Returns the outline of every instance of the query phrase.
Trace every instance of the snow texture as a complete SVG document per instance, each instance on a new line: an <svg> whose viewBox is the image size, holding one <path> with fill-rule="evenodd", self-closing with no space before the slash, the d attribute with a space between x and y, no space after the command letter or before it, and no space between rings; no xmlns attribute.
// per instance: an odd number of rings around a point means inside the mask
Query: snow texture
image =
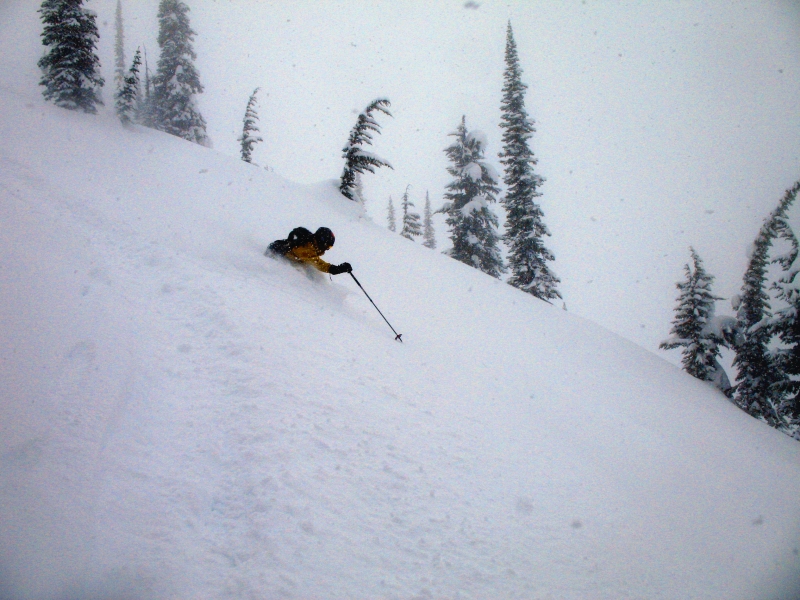
<svg viewBox="0 0 800 600"><path fill-rule="evenodd" d="M57 598L228 598L405 599L409 598L710 599L796 599L800 572L800 444L740 411L716 390L645 350L457 261L400 238L364 217L364 208L341 197L334 181L306 187L174 136L136 126L124 128L108 110L95 116L58 109L36 95L17 96L0 87L0 246L3 284L0 288L0 599ZM403 337L401 345L349 276L307 278L300 270L262 255L265 246L297 226L332 228L338 241L325 258L350 262L364 287Z"/></svg>

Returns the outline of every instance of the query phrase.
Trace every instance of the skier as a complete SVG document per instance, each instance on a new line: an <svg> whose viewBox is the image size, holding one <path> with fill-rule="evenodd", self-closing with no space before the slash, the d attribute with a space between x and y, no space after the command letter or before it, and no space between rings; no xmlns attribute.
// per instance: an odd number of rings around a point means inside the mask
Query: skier
<svg viewBox="0 0 800 600"><path fill-rule="evenodd" d="M303 227L297 227L291 231L287 239L274 241L269 246L266 255L270 253L281 256L299 265L310 265L322 272L334 275L353 272L350 264L346 262L339 265L333 265L319 258L334 245L335 237L332 231L326 227L321 227L313 234L307 229Z"/></svg>

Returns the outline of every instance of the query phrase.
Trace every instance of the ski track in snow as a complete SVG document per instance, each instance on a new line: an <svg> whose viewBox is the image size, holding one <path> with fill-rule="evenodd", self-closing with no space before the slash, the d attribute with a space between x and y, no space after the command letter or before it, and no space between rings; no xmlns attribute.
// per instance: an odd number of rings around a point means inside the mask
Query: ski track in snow
<svg viewBox="0 0 800 600"><path fill-rule="evenodd" d="M9 403L0 415L0 526L9 533L0 563L0 597L241 598L677 598L753 598L765 585L753 577L773 568L777 586L800 571L796 501L800 483L795 442L751 420L712 391L659 359L591 325L376 227L332 193L330 184L306 189L166 136L31 104L0 91L23 117L0 111L0 134L17 145L0 151L5 278L13 284L0 320L7 341L3 371ZM266 242L295 226L300 213L306 226L331 224L339 239L330 260L351 260L361 281L404 336L401 345L350 278L315 275L261 255ZM54 142L40 151L21 134L34 128Z"/></svg>

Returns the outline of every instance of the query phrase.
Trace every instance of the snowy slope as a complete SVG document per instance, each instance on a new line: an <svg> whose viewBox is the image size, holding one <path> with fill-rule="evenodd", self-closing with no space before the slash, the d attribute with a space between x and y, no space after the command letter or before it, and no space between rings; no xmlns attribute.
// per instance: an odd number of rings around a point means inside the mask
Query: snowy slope
<svg viewBox="0 0 800 600"><path fill-rule="evenodd" d="M303 598L639 598L792 599L800 588L800 445L739 411L719 393L635 345L373 224L329 182L309 187L155 131L123 128L111 117L70 113L0 88L0 341L0 598ZM360 281L405 340L401 345L349 276L314 277L262 255L265 245L297 225L332 227L338 240L326 259L351 262Z"/></svg>

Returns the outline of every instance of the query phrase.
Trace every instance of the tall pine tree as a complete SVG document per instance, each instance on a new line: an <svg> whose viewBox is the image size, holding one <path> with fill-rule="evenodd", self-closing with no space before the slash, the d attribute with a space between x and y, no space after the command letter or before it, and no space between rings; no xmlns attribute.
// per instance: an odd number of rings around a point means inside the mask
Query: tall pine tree
<svg viewBox="0 0 800 600"><path fill-rule="evenodd" d="M779 343L774 355L774 363L781 376L773 385L772 395L778 416L777 427L800 440L800 282L797 277L800 267L797 263L799 246L797 238L789 224L786 212L776 218L775 235L789 245L786 251L772 261L781 264L783 275L771 288L777 291L776 299L784 305L775 312L771 327L772 332L777 338ZM799 181L786 194L784 201L791 205L800 189Z"/></svg>
<svg viewBox="0 0 800 600"><path fill-rule="evenodd" d="M430 200L428 192L426 190L426 197L424 209L423 224L423 245L428 248L432 249L436 249L436 239L432 221L432 214Z"/></svg>
<svg viewBox="0 0 800 600"><path fill-rule="evenodd" d="M153 122L157 129L202 145L210 146L210 141L206 133L206 123L196 104L195 95L202 93L203 89L194 62L196 55L193 49L193 41L196 33L191 29L188 16L189 8L182 0L161 0L158 13L159 25L158 43L161 51L155 76L153 82Z"/></svg>
<svg viewBox="0 0 800 600"><path fill-rule="evenodd" d="M400 235L408 239L413 241L415 237L419 237L422 233L419 214L413 211L414 205L410 200L408 191L410 186L407 187L401 199L401 203L403 214L403 226Z"/></svg>
<svg viewBox="0 0 800 600"><path fill-rule="evenodd" d="M451 133L455 140L445 151L452 164L447 170L455 179L446 186L445 204L438 212L445 213L453 247L445 252L451 257L497 278L505 271L499 247L498 220L490 206L495 201L498 190L496 172L484 161L485 139L479 132L468 133L464 116L462 120L455 132Z"/></svg>
<svg viewBox="0 0 800 600"><path fill-rule="evenodd" d="M355 201L363 202L360 177L366 171L374 173L375 169L383 166L392 167L387 161L365 150L364 145L372 145L373 133L380 133L380 127L373 113L378 112L391 116L389 109L390 103L388 99L380 98L370 103L364 111L359 116L355 125L351 131L347 144L343 149L345 164L340 180L340 191L346 197Z"/></svg>
<svg viewBox="0 0 800 600"><path fill-rule="evenodd" d="M741 295L738 300L737 313L737 325L742 341L737 345L734 363L738 370L735 402L751 415L762 419L774 426L779 424L781 419L779 406L782 398L775 393L783 387L783 377L770 350L773 329L770 299L766 285L768 274L770 250L776 237L784 231L786 215L798 192L800 184L796 184L786 194L777 207L764 222L754 243L745 275Z"/></svg>
<svg viewBox="0 0 800 600"><path fill-rule="evenodd" d="M100 74L100 62L96 52L99 37L95 13L83 7L83 0L44 0L39 11L43 24L42 43L49 50L37 63L43 73L39 84L44 86L43 97L60 107L96 114L98 104L103 105L100 93L105 81Z"/></svg>
<svg viewBox="0 0 800 600"><path fill-rule="evenodd" d="M243 130L242 134L238 139L241 146L241 157L244 162L252 163L252 153L256 143L263 141L263 138L257 135L259 133L259 129L256 123L259 119L256 109L257 100L256 97L260 88L256 88L249 98L243 122Z"/></svg>
<svg viewBox="0 0 800 600"><path fill-rule="evenodd" d="M396 218L395 207L394 207L392 198L390 195L387 208L387 217L388 229L393 232L397 231L396 230Z"/></svg>
<svg viewBox="0 0 800 600"><path fill-rule="evenodd" d="M121 0L117 0L115 16L115 42L114 46L115 58L115 75L114 77L116 93L119 93L125 85L126 70L126 65L124 47L124 29Z"/></svg>
<svg viewBox="0 0 800 600"><path fill-rule="evenodd" d="M139 103L140 89L139 68L141 64L141 51L137 48L132 65L128 73L123 79L122 87L117 92L115 105L117 114L121 122L126 125L131 123L135 120Z"/></svg>
<svg viewBox="0 0 800 600"><path fill-rule="evenodd" d="M501 105L502 117L500 126L503 130L503 149L499 154L501 163L505 166L504 179L507 191L502 201L507 213L504 238L509 248L508 261L511 273L508 283L541 299L548 301L562 297L556 286L561 281L550 269L547 263L554 260L554 255L544 246L543 237L551 235L543 220L544 214L535 199L542 195L538 190L544 179L534 172L534 167L538 162L529 146L529 140L535 131L533 120L528 117L524 102L524 93L528 86L521 81L522 72L510 22L507 28L507 37L505 55L506 69L504 75L503 97Z"/></svg>
<svg viewBox="0 0 800 600"><path fill-rule="evenodd" d="M680 290L671 332L672 337L660 344L660 348L668 350L682 347L683 351L682 365L685 371L698 379L714 382L724 393L729 393L730 385L728 378L718 361L720 353L719 346L724 344L724 340L716 333L713 324L716 300L722 300L711 292L711 285L714 278L705 271L702 261L694 249L690 248L692 263L684 265L685 280L675 285Z"/></svg>

